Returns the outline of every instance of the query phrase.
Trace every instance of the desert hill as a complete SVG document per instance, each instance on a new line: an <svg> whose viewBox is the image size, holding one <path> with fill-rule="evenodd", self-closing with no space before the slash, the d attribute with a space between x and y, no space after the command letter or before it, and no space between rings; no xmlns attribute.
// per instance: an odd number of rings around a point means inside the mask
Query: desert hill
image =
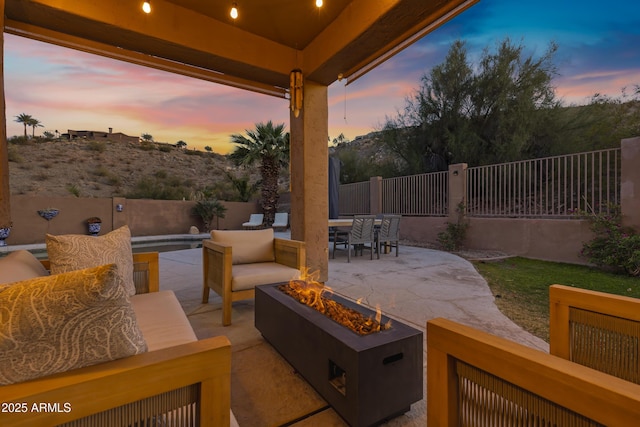
<svg viewBox="0 0 640 427"><path fill-rule="evenodd" d="M212 188L222 192L230 190L229 180L223 171L233 171L234 167L226 157L218 154L177 148L165 145L122 142L89 141L85 140L40 142L29 141L19 143L9 142L9 161L11 194L50 196L103 197L129 196L133 193L167 187L193 193Z"/></svg>

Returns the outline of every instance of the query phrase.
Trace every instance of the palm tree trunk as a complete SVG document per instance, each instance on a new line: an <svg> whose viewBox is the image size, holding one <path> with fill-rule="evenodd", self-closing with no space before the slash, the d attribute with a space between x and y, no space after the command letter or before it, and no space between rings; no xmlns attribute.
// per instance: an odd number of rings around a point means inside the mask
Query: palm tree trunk
<svg viewBox="0 0 640 427"><path fill-rule="evenodd" d="M264 215L264 221L266 226L269 227L273 224L278 207L279 197L278 187L279 169L277 161L274 157L266 156L262 159L261 171L262 183L262 193L261 202Z"/></svg>

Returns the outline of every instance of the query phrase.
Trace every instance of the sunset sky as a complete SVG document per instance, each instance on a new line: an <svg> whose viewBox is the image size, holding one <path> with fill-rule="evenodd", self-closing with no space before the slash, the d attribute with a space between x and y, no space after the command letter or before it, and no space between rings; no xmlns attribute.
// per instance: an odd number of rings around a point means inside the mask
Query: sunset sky
<svg viewBox="0 0 640 427"><path fill-rule="evenodd" d="M44 131L90 130L122 132L129 135L151 134L156 141L174 143L180 140L187 142L187 148L202 148L207 145L224 154L233 148L229 136L253 128L255 123L268 121L289 124L288 101L125 63L5 34L5 92L8 136L21 135L24 127L14 121L17 114L26 113L41 121L44 127L36 129L37 136ZM329 135L332 139L343 133L349 139L379 129L386 119L403 106L405 98L419 87L421 77L434 66L442 62L452 42L458 39L464 40L473 58L486 47L493 48L506 37L525 46L528 54L542 55L552 40L560 46L555 61L560 74L553 80L557 95L566 104L585 104L594 93L620 97L623 86L630 90L640 82L640 0L570 2L554 0L482 0L464 13L348 86L339 81L329 87Z"/></svg>

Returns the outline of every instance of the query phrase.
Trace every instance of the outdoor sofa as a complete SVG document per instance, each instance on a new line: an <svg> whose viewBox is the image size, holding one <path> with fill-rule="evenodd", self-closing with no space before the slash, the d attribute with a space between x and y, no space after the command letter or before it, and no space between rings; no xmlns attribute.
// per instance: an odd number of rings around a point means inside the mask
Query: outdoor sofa
<svg viewBox="0 0 640 427"><path fill-rule="evenodd" d="M0 313L2 317L0 341L0 400L3 406L0 415L0 426L62 425L89 426L173 425L178 426L225 426L236 424L230 409L230 384L231 352L229 340L223 336L198 340L173 291L159 291L158 253L131 254L129 230L119 229L105 236L51 236L58 241L47 241L50 259L52 247L57 251L92 253L99 265L109 259L113 264L59 272L76 267L64 263L82 261L82 254L55 255L57 260L39 262L30 252L18 251L0 259ZM97 242L99 248L87 248ZM128 257L124 257L124 249L129 251Z"/></svg>

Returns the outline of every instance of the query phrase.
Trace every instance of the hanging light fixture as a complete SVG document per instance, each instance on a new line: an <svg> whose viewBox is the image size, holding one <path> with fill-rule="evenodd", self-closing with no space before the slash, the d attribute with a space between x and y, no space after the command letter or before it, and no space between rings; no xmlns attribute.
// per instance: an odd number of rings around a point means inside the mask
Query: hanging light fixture
<svg viewBox="0 0 640 427"><path fill-rule="evenodd" d="M323 0L316 0L315 3L318 8L322 7L323 5Z"/></svg>
<svg viewBox="0 0 640 427"><path fill-rule="evenodd" d="M142 9L145 13L149 14L151 11L150 0L147 0L143 2Z"/></svg>
<svg viewBox="0 0 640 427"><path fill-rule="evenodd" d="M232 7L230 13L231 18L235 20L236 19L238 18L238 14L237 3L235 2L233 2Z"/></svg>
<svg viewBox="0 0 640 427"><path fill-rule="evenodd" d="M301 69L296 69L290 72L290 108L296 118L298 117L302 109L303 103L303 77Z"/></svg>

